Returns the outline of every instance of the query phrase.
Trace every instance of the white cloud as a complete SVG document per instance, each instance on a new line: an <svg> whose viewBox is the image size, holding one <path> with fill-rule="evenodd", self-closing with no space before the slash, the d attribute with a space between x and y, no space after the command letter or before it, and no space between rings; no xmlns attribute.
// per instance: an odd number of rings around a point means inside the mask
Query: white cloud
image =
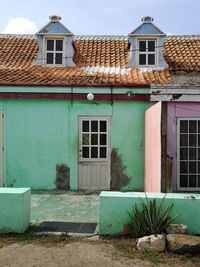
<svg viewBox="0 0 200 267"><path fill-rule="evenodd" d="M10 18L9 18L8 22L3 31L3 33L16 34L29 34L36 33L38 30L37 25L32 21L27 18L23 17L12 17Z"/></svg>

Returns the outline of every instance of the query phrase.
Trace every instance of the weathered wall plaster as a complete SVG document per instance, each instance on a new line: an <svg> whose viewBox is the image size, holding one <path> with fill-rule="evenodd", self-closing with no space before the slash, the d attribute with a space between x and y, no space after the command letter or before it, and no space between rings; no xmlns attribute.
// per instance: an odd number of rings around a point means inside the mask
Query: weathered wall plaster
<svg viewBox="0 0 200 267"><path fill-rule="evenodd" d="M172 83L174 84L189 85L200 85L200 76L199 72L188 72L190 73L182 72L178 72L175 74L171 74Z"/></svg>
<svg viewBox="0 0 200 267"><path fill-rule="evenodd" d="M70 188L70 171L69 167L65 164L57 164L56 167L56 175L55 184L57 189L65 190L69 190Z"/></svg>
<svg viewBox="0 0 200 267"><path fill-rule="evenodd" d="M113 190L121 190L119 189L127 185L129 181L129 178L125 173L126 166L124 166L123 161L121 157L118 152L118 149L114 148L113 148L111 152L111 176L110 189Z"/></svg>

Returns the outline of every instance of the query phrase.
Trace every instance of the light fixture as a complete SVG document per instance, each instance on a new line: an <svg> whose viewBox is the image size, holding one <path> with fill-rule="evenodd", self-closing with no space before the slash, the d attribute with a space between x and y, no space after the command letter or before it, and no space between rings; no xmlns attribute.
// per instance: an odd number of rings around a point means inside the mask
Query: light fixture
<svg viewBox="0 0 200 267"><path fill-rule="evenodd" d="M87 99L90 101L94 100L94 94L92 93L88 93L87 95Z"/></svg>

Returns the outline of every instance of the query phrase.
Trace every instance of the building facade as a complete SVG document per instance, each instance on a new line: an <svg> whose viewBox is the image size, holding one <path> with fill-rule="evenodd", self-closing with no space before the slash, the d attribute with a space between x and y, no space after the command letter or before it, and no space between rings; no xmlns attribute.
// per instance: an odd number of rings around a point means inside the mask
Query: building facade
<svg viewBox="0 0 200 267"><path fill-rule="evenodd" d="M184 62L173 56L174 48L182 51L181 45L187 39L176 37L169 37L156 26L151 17L144 17L141 24L127 36L77 36L67 29L60 21L60 16L51 16L49 21L36 35L0 35L0 167L0 185L11 187L30 187L34 189L99 190L148 191L160 191L162 186L161 139L153 137L159 136L162 118L153 115L161 113L161 107L152 109L154 104L159 101L160 94L153 89L152 85L159 87L162 92L172 84L177 76L173 74L178 64L185 69L192 61ZM193 54L193 39L188 40L189 53ZM157 99L151 98L157 94ZM173 190L179 189L174 185ZM174 182L176 177L172 174ZM200 39L196 38L199 45ZM155 120L155 124L150 123ZM168 131L170 126L168 121Z"/></svg>

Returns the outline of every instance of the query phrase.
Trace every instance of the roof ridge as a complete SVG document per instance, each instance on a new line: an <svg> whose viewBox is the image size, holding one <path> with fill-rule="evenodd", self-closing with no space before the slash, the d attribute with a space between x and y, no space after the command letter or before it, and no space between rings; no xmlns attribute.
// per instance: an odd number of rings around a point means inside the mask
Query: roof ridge
<svg viewBox="0 0 200 267"><path fill-rule="evenodd" d="M125 35L76 35L75 34L74 39L122 39L127 40L128 38L128 34L127 36ZM30 39L36 39L36 34L6 34L2 33L4 34L0 34L0 38L11 39L11 38ZM200 34L198 35L167 35L166 37L167 39L174 38L179 38L183 39L187 38L194 39L198 39L200 38Z"/></svg>
<svg viewBox="0 0 200 267"><path fill-rule="evenodd" d="M10 39L13 38L17 38L15 39L20 38L25 39L27 38L32 39L36 39L36 35L34 34L0 34L0 38Z"/></svg>
<svg viewBox="0 0 200 267"><path fill-rule="evenodd" d="M74 38L74 40L125 40L123 41L128 40L128 36L118 36L114 35L116 36L112 35L114 36L108 35L92 35L94 36L90 35L75 35Z"/></svg>
<svg viewBox="0 0 200 267"><path fill-rule="evenodd" d="M74 38L77 39L127 39L128 37L129 36L121 35L75 35ZM6 39L15 38L20 38L24 39L28 38L32 39L36 39L36 34L0 34L0 38L8 38Z"/></svg>
<svg viewBox="0 0 200 267"><path fill-rule="evenodd" d="M196 35L167 35L166 38L200 38L200 34Z"/></svg>

